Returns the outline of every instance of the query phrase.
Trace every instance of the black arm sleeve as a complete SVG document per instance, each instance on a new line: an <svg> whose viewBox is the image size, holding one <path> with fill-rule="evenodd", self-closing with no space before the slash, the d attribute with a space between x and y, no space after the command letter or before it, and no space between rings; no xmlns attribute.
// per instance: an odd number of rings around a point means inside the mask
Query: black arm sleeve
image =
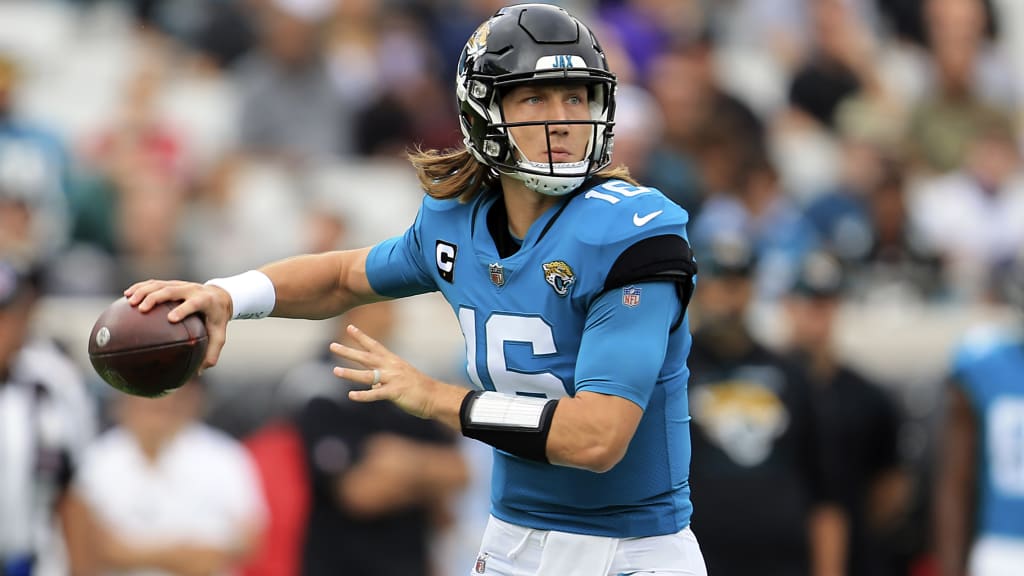
<svg viewBox="0 0 1024 576"><path fill-rule="evenodd" d="M694 279L697 273L697 267L692 250L686 240L680 236L669 234L643 238L623 251L612 265L604 285L604 291L644 281L667 280L675 282L682 305L680 315L670 329L674 331L681 324L694 289Z"/></svg>

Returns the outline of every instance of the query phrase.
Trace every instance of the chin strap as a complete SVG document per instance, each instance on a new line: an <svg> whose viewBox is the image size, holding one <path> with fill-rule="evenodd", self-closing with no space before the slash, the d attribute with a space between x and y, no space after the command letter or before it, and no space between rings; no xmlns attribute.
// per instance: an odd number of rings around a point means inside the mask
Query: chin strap
<svg viewBox="0 0 1024 576"><path fill-rule="evenodd" d="M563 175L559 172L580 172L587 168L592 147L592 143L588 145L586 159L578 162L560 163L533 162L526 157L519 147L510 131L507 137L512 148L512 153L517 157L516 166L537 172L551 172L551 174L540 174L515 170L506 174L523 182L527 188L538 193L551 196L564 196L579 187L586 179L587 175Z"/></svg>
<svg viewBox="0 0 1024 576"><path fill-rule="evenodd" d="M522 181L526 187L538 193L551 196L563 196L578 188L585 181L585 176L571 176L543 175L527 173L517 171L509 175ZM566 164L556 164L552 165L556 172L559 168L574 167L585 164L585 162ZM528 164L531 168L544 169L542 164L529 162Z"/></svg>

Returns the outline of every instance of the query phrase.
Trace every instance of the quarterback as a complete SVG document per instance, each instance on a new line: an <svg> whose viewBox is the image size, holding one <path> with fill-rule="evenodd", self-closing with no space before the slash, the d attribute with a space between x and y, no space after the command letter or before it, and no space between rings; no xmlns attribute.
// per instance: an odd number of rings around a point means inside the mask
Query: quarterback
<svg viewBox="0 0 1024 576"><path fill-rule="evenodd" d="M363 249L295 257L204 284L151 280L129 287L125 296L144 311L165 300L184 300L168 317L175 322L195 312L204 312L211 339L205 367L216 364L230 319L264 317L327 318L372 301L440 291L458 318L465 340L470 389L430 378L351 325L348 330L358 346L330 345L333 353L366 369L335 368L335 374L368 386L350 393L353 402L390 401L413 415L437 420L495 449L491 515L474 568L475 575L706 575L700 550L690 526L688 370L686 361L691 341L686 311L697 272L686 234L687 213L656 190L633 182L625 168L611 168L616 80L591 29L559 7L527 3L501 9L473 33L459 58L456 96L465 146L449 151L415 151L409 155L426 193L417 218L404 234Z"/></svg>

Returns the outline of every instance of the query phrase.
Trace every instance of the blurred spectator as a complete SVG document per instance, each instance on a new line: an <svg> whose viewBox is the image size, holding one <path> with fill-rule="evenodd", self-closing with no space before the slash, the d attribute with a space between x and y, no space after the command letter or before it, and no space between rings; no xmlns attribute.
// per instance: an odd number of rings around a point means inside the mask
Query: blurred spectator
<svg viewBox="0 0 1024 576"><path fill-rule="evenodd" d="M193 277L202 278L214 277L216 270L245 270L268 258L282 258L301 251L306 221L306 199L296 171L281 163L238 155L223 158L211 173L185 221L187 249Z"/></svg>
<svg viewBox="0 0 1024 576"><path fill-rule="evenodd" d="M74 487L80 523L88 527L89 547L95 568L99 574L182 575L227 573L255 549L264 521L264 508L255 471L246 451L237 441L199 422L204 392L202 383L194 380L163 398L151 399L121 395L114 400L117 426L100 437L87 451Z"/></svg>
<svg viewBox="0 0 1024 576"><path fill-rule="evenodd" d="M949 293L946 282L942 274L940 255L925 243L911 221L902 174L897 170L889 169L868 198L873 231L873 244L863 264L855 268L856 277L852 280L860 294L869 298L872 294L884 300L894 301L900 293L913 299L933 302Z"/></svg>
<svg viewBox="0 0 1024 576"><path fill-rule="evenodd" d="M640 78L649 78L653 72L653 62L675 41L695 39L706 27L706 20L702 2L691 0L623 0L616 2L604 2L599 11L600 21L607 31L619 40Z"/></svg>
<svg viewBox="0 0 1024 576"><path fill-rule="evenodd" d="M878 158L871 159L872 151L862 150L867 165L857 171L858 177L832 193L822 195L810 203L804 212L808 221L814 227L823 248L838 256L849 275L847 296L864 300L924 302L933 301L948 295L938 254L927 245L911 222L905 194L904 178L900 164ZM848 154L847 159L852 161L855 154Z"/></svg>
<svg viewBox="0 0 1024 576"><path fill-rule="evenodd" d="M457 63L466 42L482 22L488 19L508 4L505 0L436 0L424 6L430 10L424 19L428 22L430 39L434 42L440 63ZM457 70L455 66L444 66L439 74L445 86L454 86Z"/></svg>
<svg viewBox="0 0 1024 576"><path fill-rule="evenodd" d="M834 188L822 192L809 199L804 210L805 217L826 248L846 262L864 259L872 248L873 237L872 220L870 205L872 192L880 187L882 179L899 169L894 163L887 160L876 146L844 136L842 140L843 152L843 165L839 180ZM902 193L901 187L896 193Z"/></svg>
<svg viewBox="0 0 1024 576"><path fill-rule="evenodd" d="M902 416L887 391L846 365L837 355L835 340L835 325L846 283L839 261L824 252L815 252L805 259L793 291L786 302L790 329L789 352L793 366L812 389L823 428L832 427L837 443L834 448L840 455L834 462L839 501L848 519L848 529L846 573L851 575L894 576L907 573L907 567L897 565L887 545L894 530L905 519L908 503L909 480L902 468L899 447Z"/></svg>
<svg viewBox="0 0 1024 576"><path fill-rule="evenodd" d="M708 3L714 11L713 17L717 32L721 35L725 43L740 50L761 53L777 63L782 70L791 71L798 63L808 44L807 32L809 28L808 3L804 0L731 0L727 2Z"/></svg>
<svg viewBox="0 0 1024 576"><path fill-rule="evenodd" d="M638 86L619 83L617 88L616 105L615 144L613 154L613 163L627 165L633 177L651 187L658 189L675 202L688 210L692 219L698 213L702 200L702 191L699 184L698 168L688 157L671 152L661 144L664 130L663 116L658 105L649 92Z"/></svg>
<svg viewBox="0 0 1024 576"><path fill-rule="evenodd" d="M259 5L257 25L258 47L237 65L236 78L242 98L241 125L241 144L245 152L281 159L291 163L326 160L349 154L352 149L352 110L346 106L331 79L323 51L325 21L333 9L333 3L328 0L303 1L295 0L270 0Z"/></svg>
<svg viewBox="0 0 1024 576"><path fill-rule="evenodd" d="M339 50L337 40L333 48L335 75L340 89L348 93L353 92L350 68L361 69L372 79L377 97L363 101L353 100L349 103L361 109L356 122L356 152L368 156L387 156L404 159L404 152L412 145L428 149L447 149L461 142L456 113L448 98L450 88L441 82L439 65L422 25L414 19L400 14L387 13L378 16L379 24L372 29L377 32L365 40L363 62L348 64L355 59L352 50ZM348 59L340 60L348 52Z"/></svg>
<svg viewBox="0 0 1024 576"><path fill-rule="evenodd" d="M8 153L0 158L0 248L4 253L24 259L31 259L41 257L38 253L41 233L46 231L40 229L40 204L42 192L34 178L30 176L27 183L17 176L20 169L18 155Z"/></svg>
<svg viewBox="0 0 1024 576"><path fill-rule="evenodd" d="M101 178L95 187L81 191L89 195L76 198L76 204L83 207L83 224L82 232L89 227L97 237L80 240L102 243L109 236L118 265L116 286L128 285L141 279L182 276L185 269L178 235L182 212L186 201L187 182L184 147L180 138L160 120L158 108L165 81L168 54L157 48L145 55L144 61L129 78L123 92L123 101L118 114L98 137L91 151L91 159ZM114 226L111 232L100 227L105 224Z"/></svg>
<svg viewBox="0 0 1024 576"><path fill-rule="evenodd" d="M849 158L847 149L836 139L843 106L852 99L869 110L858 118L858 124L869 118L885 115L886 120L891 120L893 107L902 114L901 106L892 99L880 77L878 58L880 52L866 22L853 2L842 0L816 0L808 3L812 40L800 65L794 73L788 87L788 108L776 117L772 132L773 154L787 189L799 199L812 201L819 194L844 183L844 164Z"/></svg>
<svg viewBox="0 0 1024 576"><path fill-rule="evenodd" d="M337 360L324 349L323 357L296 367L286 376L275 402L278 412L292 412L285 430L277 427L257 433L250 443L268 470L277 457L269 448L267 435L298 435L304 456L297 464L305 468L293 477L306 479L306 486L265 483L269 501L282 503L285 491L291 501L294 492L308 493L303 510L281 506L276 512L293 520L286 522L299 533L289 531L284 523L262 554L269 558L292 555L285 547L297 544L301 554L301 568L284 566L287 571L307 575L398 576L426 576L436 572L430 550L436 537L452 520L451 502L468 481L467 468L450 432L435 422L417 419L388 404L358 404L347 399L347 391L355 384L339 381L331 372ZM379 303L355 309L338 321L337 341L349 341L345 328L350 322L385 342L394 325L394 303ZM259 557L249 576L272 573L261 570ZM288 448L279 441L276 446Z"/></svg>
<svg viewBox="0 0 1024 576"><path fill-rule="evenodd" d="M24 216L12 215L8 211L0 217L0 247L7 251L33 252L20 254L22 258L50 260L64 247L68 237L68 201L69 160L63 145L50 130L20 117L15 107L15 92L18 88L19 70L14 58L0 51L0 197L20 203L26 212ZM32 221L28 223L27 212L33 212Z"/></svg>
<svg viewBox="0 0 1024 576"><path fill-rule="evenodd" d="M978 30L977 20L982 19L979 44L970 81L974 88L984 99L1011 105L1020 94L1014 94L1016 82L1010 63L998 41L1012 40L1014 26L1007 25L1006 0L974 0L947 2L934 2L930 0L875 0L887 25L881 29L888 31L890 54L901 64L898 68L882 72L891 84L902 88L901 92L913 102L927 96L939 83L940 75L932 60L936 43L949 41L940 37L933 37L933 29L951 25L949 31L958 36L964 37L966 30ZM902 78L891 76L897 69L903 74ZM881 62L883 68L895 61ZM966 17L966 22L955 22ZM962 38L953 43L962 43Z"/></svg>
<svg viewBox="0 0 1024 576"><path fill-rule="evenodd" d="M924 45L929 42L924 15L924 9L929 0L874 0L879 5L879 9L889 22L894 33L900 37ZM985 11L985 33L988 38L996 35L996 19L991 0L978 0Z"/></svg>
<svg viewBox="0 0 1024 576"><path fill-rule="evenodd" d="M196 30L191 38L191 42L196 49L220 68L231 68L255 45L255 34L246 0L221 0L214 2L204 2L206 10Z"/></svg>
<svg viewBox="0 0 1024 576"><path fill-rule="evenodd" d="M930 50L934 61L936 77L933 89L912 111L909 128L909 143L911 158L921 171L942 173L957 169L964 163L970 142L975 138L977 129L995 125L1013 126L1013 116L1003 107L1010 99L994 101L981 92L982 83L977 80L985 38L985 10L981 0L927 0L924 15ZM1005 68L999 68L999 77L1005 77L1010 72Z"/></svg>
<svg viewBox="0 0 1024 576"><path fill-rule="evenodd" d="M846 0L816 0L810 3L811 19L813 27L814 46L800 69L796 71L790 87L790 102L794 108L812 117L830 130L836 127L835 113L842 100L863 90L876 93L881 92L881 83L875 72L872 39L864 23L858 20L857 14Z"/></svg>
<svg viewBox="0 0 1024 576"><path fill-rule="evenodd" d="M649 175L677 182L666 191L678 190L679 197L673 198L695 214L705 199L717 194L734 190L737 184L736 175L741 165L757 152L763 149L764 131L761 121L747 105L724 91L716 82L713 65L714 49L713 37L706 34L698 38L677 41L651 61L647 84L660 107L663 118L662 144L653 151L647 171ZM696 166L699 170L694 172L686 166Z"/></svg>
<svg viewBox="0 0 1024 576"><path fill-rule="evenodd" d="M386 56L380 53L384 17L378 3L372 0L353 0L340 3L327 24L325 50L329 72L340 95L353 108L363 108L380 95L384 80L380 63ZM403 54L400 61L411 55Z"/></svg>
<svg viewBox="0 0 1024 576"><path fill-rule="evenodd" d="M5 255L0 261L0 425L0 571L4 576L28 576L33 574L66 573L79 568L77 555L82 535L70 522L65 494L86 446L95 432L94 408L78 372L68 358L51 343L29 339L29 328L38 300L38 277ZM71 553L70 566L62 564L61 528Z"/></svg>
<svg viewBox="0 0 1024 576"><path fill-rule="evenodd" d="M1018 325L1017 329L989 326L974 329L965 336L960 346L945 390L947 403L941 434L941 450L935 494L935 548L942 576L1007 576L1019 574L1024 562L1024 457L1024 388L1021 384L1021 375L1024 371L1024 342ZM1024 264L1018 263L1018 271L1010 277L1015 286L1008 293L1024 296ZM1019 312L1024 300L1015 300Z"/></svg>
<svg viewBox="0 0 1024 576"><path fill-rule="evenodd" d="M844 558L845 526L841 508L828 500L830 475L826 454L836 454L830 436L821 429L808 381L793 372L782 358L755 342L744 321L753 296L754 254L742 238L722 238L698 254L701 273L695 298L697 321L689 364L692 375L690 387L693 445L691 472L695 513L694 530L699 534L709 573L718 576L748 575L783 576L842 574Z"/></svg>
<svg viewBox="0 0 1024 576"><path fill-rule="evenodd" d="M976 134L970 142L964 168L945 176L922 182L912 202L913 220L926 247L942 256L948 283L960 299L971 303L980 299L987 289L986 284L996 266L1014 258L1024 244L1024 175L1013 129L1008 124L990 124L976 127Z"/></svg>
<svg viewBox="0 0 1024 576"><path fill-rule="evenodd" d="M740 239L755 251L757 266L755 274L756 299L776 300L791 286L800 260L817 245L816 235L792 199L783 193L776 169L764 155L757 155L740 166L736 178L738 186L734 191L717 195L707 201L698 217L690 228L690 236L697 254L707 251L718 237L727 236Z"/></svg>

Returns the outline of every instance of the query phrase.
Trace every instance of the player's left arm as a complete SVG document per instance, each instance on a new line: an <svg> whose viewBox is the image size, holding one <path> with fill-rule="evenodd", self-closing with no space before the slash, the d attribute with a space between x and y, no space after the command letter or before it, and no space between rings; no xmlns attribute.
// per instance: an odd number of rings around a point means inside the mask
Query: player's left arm
<svg viewBox="0 0 1024 576"><path fill-rule="evenodd" d="M602 472L610 470L624 457L664 366L672 333L682 327L697 272L692 252L684 235L675 233L686 221L675 223L667 216L663 228L652 230L637 239L616 257L609 270L601 293L590 305L577 359L574 397L559 400L551 424L545 452L546 460L552 463Z"/></svg>
<svg viewBox="0 0 1024 576"><path fill-rule="evenodd" d="M332 343L332 352L369 369L334 368L337 376L372 385L374 368L380 373L380 384L365 390L349 391L349 398L358 401L390 400L412 415L438 420L466 435L523 458L601 472L607 471L621 460L633 436L665 360L669 336L684 311L676 284L665 280L642 283L640 303L632 307L622 304L622 288L607 290L590 307L576 367L577 395L557 400L522 397L490 392L472 391L428 377L353 326L348 331L361 349Z"/></svg>
<svg viewBox="0 0 1024 576"><path fill-rule="evenodd" d="M943 576L958 576L965 573L971 532L971 520L975 513L973 495L977 490L977 473L976 454L979 437L979 422L963 382L954 377L946 387L946 407L942 443L944 449L940 459L934 493L934 502L936 519L934 535L939 565L939 573Z"/></svg>
<svg viewBox="0 0 1024 576"><path fill-rule="evenodd" d="M612 468L623 458L639 423L665 361L671 329L684 312L675 284L666 280L633 285L641 291L639 302L632 306L623 304L623 288L609 289L593 303L588 314L576 367L576 396L558 401L546 447L547 458L551 463L603 472Z"/></svg>

